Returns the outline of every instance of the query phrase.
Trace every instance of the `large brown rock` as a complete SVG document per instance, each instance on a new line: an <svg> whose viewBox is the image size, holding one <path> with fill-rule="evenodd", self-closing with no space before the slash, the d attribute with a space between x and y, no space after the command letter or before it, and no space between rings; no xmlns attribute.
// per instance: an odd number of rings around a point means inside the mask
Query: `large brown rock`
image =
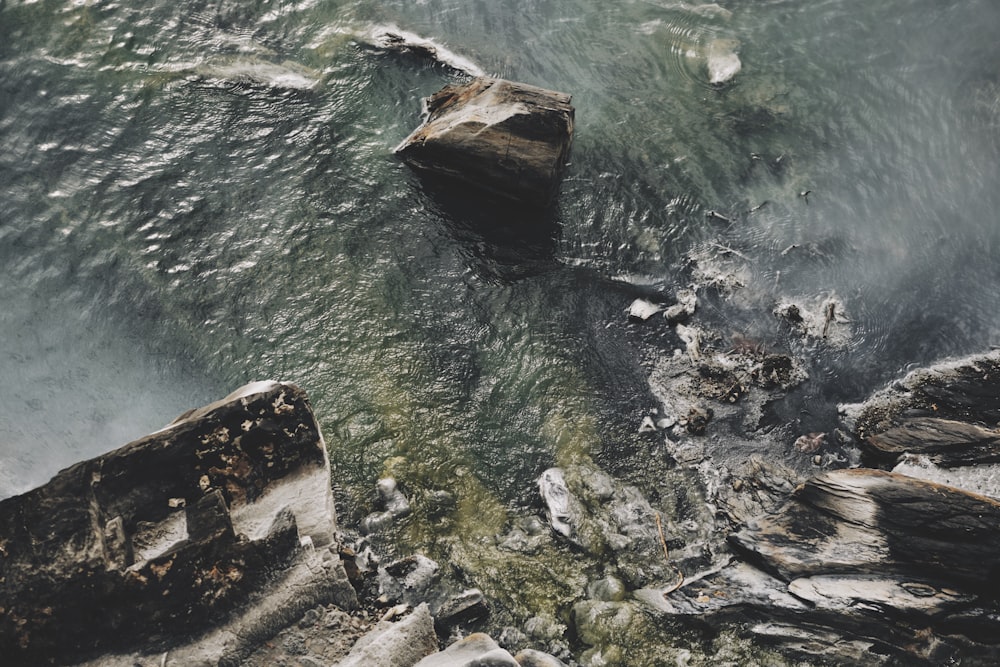
<svg viewBox="0 0 1000 667"><path fill-rule="evenodd" d="M507 80L480 77L462 85L449 85L425 100L427 116L424 122L395 149L396 154L417 169L467 183L512 200L533 205L546 205L554 195L566 163L573 136L574 112L569 95Z"/></svg>
<svg viewBox="0 0 1000 667"><path fill-rule="evenodd" d="M326 448L305 393L294 385L264 382L247 386L222 401L188 413L164 429L100 457L74 465L55 476L47 485L0 502L0 652L6 665L66 664L101 656L100 664L134 664L133 657L112 658L111 653L173 651L186 638L216 634L187 655L213 663L237 662L266 633L318 603L357 604L342 567L323 547L332 541L335 527Z"/></svg>

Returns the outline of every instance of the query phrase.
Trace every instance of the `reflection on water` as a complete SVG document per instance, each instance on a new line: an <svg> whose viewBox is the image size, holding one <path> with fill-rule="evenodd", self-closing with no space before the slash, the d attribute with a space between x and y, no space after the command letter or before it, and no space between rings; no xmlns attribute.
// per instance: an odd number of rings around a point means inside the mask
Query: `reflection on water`
<svg viewBox="0 0 1000 667"><path fill-rule="evenodd" d="M104 2L3 5L0 11L0 261L4 274L0 364L8 381L0 399L0 494L14 494L79 458L116 446L247 380L272 377L297 382L309 391L330 444L345 512L366 514L373 480L392 472L415 498L446 489L458 499L449 524L417 511L400 539L444 553L456 544L485 589L507 585L468 540L500 531L507 520L537 510L534 479L549 466L600 462L626 477L644 464L634 430L651 405L641 355L671 341L624 327L624 310L635 295L683 287L715 261L725 262L744 284L728 298L707 297L701 317L720 330L788 346L772 312L781 300L842 302L851 334L844 346L807 345L811 379L786 410L807 406L821 427L832 422L835 401L857 399L908 365L984 348L998 340L998 202L1000 6L991 0L898 2L593 2L332 1L297 3L157 3L138 9ZM572 164L551 217L540 221L435 194L390 154L419 121L420 99L457 78L455 71L365 42L378 25L391 25L442 42L489 73L573 93L578 118ZM712 85L709 60L737 56L742 68L731 80ZM543 600L548 589L526 564L521 576Z"/></svg>

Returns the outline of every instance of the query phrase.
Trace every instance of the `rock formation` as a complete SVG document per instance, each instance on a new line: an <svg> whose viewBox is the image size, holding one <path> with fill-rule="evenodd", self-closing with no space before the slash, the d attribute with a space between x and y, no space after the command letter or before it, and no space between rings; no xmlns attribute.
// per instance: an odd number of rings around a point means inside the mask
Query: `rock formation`
<svg viewBox="0 0 1000 667"><path fill-rule="evenodd" d="M449 85L425 100L426 120L395 149L396 154L412 166L424 172L463 182L514 201L531 205L545 205L552 199L566 163L573 136L574 114L569 95L524 84L480 76L463 85Z"/></svg>
<svg viewBox="0 0 1000 667"><path fill-rule="evenodd" d="M728 539L738 558L727 564L689 576L680 590L640 589L634 597L670 617L720 627L735 620L762 642L779 646L785 653L844 664L942 664L953 660L965 665L993 665L1000 659L1000 496L993 464L1000 454L1000 439L996 431L996 380L1000 366L1000 355L995 352L936 365L914 372L859 405L842 406L846 428L864 446L872 464L886 464L926 478L869 468L834 470L815 475L791 491L786 502L765 507L754 516L735 516L740 507L720 498L729 515L741 523ZM972 479L979 493L935 481L946 478L957 485ZM972 473L985 468L992 472L978 477Z"/></svg>
<svg viewBox="0 0 1000 667"><path fill-rule="evenodd" d="M99 664L135 664L137 654L164 654L164 664L188 664L195 659L216 664L237 664L258 641L318 604L333 602L348 609L358 603L339 561L328 549L336 528L325 445L304 392L293 385L265 382L250 384L221 401L187 413L166 428L109 453L63 470L44 486L0 502L0 653L8 665L74 664L100 655Z"/></svg>

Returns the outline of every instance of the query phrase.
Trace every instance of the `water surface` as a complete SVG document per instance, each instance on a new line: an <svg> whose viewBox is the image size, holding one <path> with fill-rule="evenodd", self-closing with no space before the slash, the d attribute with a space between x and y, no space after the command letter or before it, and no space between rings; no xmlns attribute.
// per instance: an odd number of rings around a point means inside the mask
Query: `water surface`
<svg viewBox="0 0 1000 667"><path fill-rule="evenodd" d="M399 538L413 548L439 549L501 532L510 517L538 511L534 480L544 468L598 458L627 477L641 447L634 430L652 405L639 357L677 344L669 330L641 330L625 321L624 310L635 295L651 288L669 294L693 280L692 257L729 263L744 283L732 296L704 295L702 322L805 355L812 379L792 399L816 429L833 426L837 401L858 400L911 365L984 349L998 341L998 168L1000 153L1000 5L990 0L724 2L720 3L558 1L154 2L135 9L116 2L44 1L0 4L0 369L0 495L24 491L72 462L113 448L251 380L275 378L297 382L309 392L330 446L342 512L355 517L371 510L371 490L379 475L394 474L415 498L446 489L459 503L445 525L419 513ZM514 220L430 193L390 151L419 121L420 99L462 76L446 67L372 47L371 31L390 24L446 44L491 74L570 92L578 113L571 165L555 206L545 221ZM843 302L850 332L842 346L790 341L777 326L771 309L783 298L818 304L833 294ZM708 83L707 53L720 47L739 54L743 70L723 86ZM509 585L485 566L475 582L488 591Z"/></svg>

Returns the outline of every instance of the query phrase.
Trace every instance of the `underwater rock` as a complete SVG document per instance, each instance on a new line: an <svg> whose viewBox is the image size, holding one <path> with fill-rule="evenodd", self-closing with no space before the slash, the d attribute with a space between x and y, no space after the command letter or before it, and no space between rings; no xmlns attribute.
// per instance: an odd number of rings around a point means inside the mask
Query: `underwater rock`
<svg viewBox="0 0 1000 667"><path fill-rule="evenodd" d="M603 601L615 602L619 602L625 599L627 592L623 582L617 578L609 575L592 582L588 585L587 590L588 595L591 599Z"/></svg>
<svg viewBox="0 0 1000 667"><path fill-rule="evenodd" d="M562 470L555 468L551 468L542 473L538 481L539 491L545 503L551 526L557 533L569 539L574 538L574 525L578 512L574 512L572 506L572 498L568 490Z"/></svg>
<svg viewBox="0 0 1000 667"><path fill-rule="evenodd" d="M438 588L440 581L440 567L436 562L420 554L416 554L402 558L379 568L378 573L379 590L389 601L406 603L414 606L438 597Z"/></svg>
<svg viewBox="0 0 1000 667"><path fill-rule="evenodd" d="M132 651L161 653L169 648L175 661L196 655L214 661L240 659L252 650L252 638L282 622L293 623L316 604L333 602L349 609L358 603L338 558L328 549L336 529L326 448L305 393L293 385L262 381L246 386L219 402L189 412L164 429L97 458L81 462L59 473L46 485L0 502L0 581L0 651L7 665L78 663L99 654L101 665L134 664L137 655L113 655ZM178 646L194 636L201 637L189 646Z"/></svg>
<svg viewBox="0 0 1000 667"><path fill-rule="evenodd" d="M739 46L739 41L732 39L716 39L709 43L706 52L706 65L708 70L709 82L714 85L722 84L731 80L741 71L742 64L736 52Z"/></svg>
<svg viewBox="0 0 1000 667"><path fill-rule="evenodd" d="M490 614L483 592L478 589L468 589L457 595L451 597L444 601L435 611L435 617L438 627L446 631L456 627L462 624L482 620Z"/></svg>
<svg viewBox="0 0 1000 667"><path fill-rule="evenodd" d="M449 85L425 100L426 117L423 123L395 149L395 153L414 168L430 174L460 181L505 198L534 206L546 206L554 195L567 160L573 136L574 114L569 95L524 84L481 76L463 85Z"/></svg>
<svg viewBox="0 0 1000 667"><path fill-rule="evenodd" d="M648 320L651 317L662 310L661 306L645 299L637 298L631 304L628 310L628 315L630 319L642 321Z"/></svg>
<svg viewBox="0 0 1000 667"><path fill-rule="evenodd" d="M803 302L781 301L773 309L773 314L786 322L791 331L807 338L822 340L826 345L835 348L844 348L850 343L852 334L851 329L845 325L850 323L844 304L836 295L831 294L807 303Z"/></svg>
<svg viewBox="0 0 1000 667"><path fill-rule="evenodd" d="M462 74L475 77L483 76L484 72L474 63L468 59L455 53L443 45L432 40L401 29L393 25L386 25L373 28L367 41L382 49L410 55L440 64Z"/></svg>
<svg viewBox="0 0 1000 667"><path fill-rule="evenodd" d="M410 514L411 510L410 505L406 497L398 488L394 478L384 478L377 481L376 486L384 511L370 514L361 521L360 528L362 533L369 534L383 530L397 520Z"/></svg>

